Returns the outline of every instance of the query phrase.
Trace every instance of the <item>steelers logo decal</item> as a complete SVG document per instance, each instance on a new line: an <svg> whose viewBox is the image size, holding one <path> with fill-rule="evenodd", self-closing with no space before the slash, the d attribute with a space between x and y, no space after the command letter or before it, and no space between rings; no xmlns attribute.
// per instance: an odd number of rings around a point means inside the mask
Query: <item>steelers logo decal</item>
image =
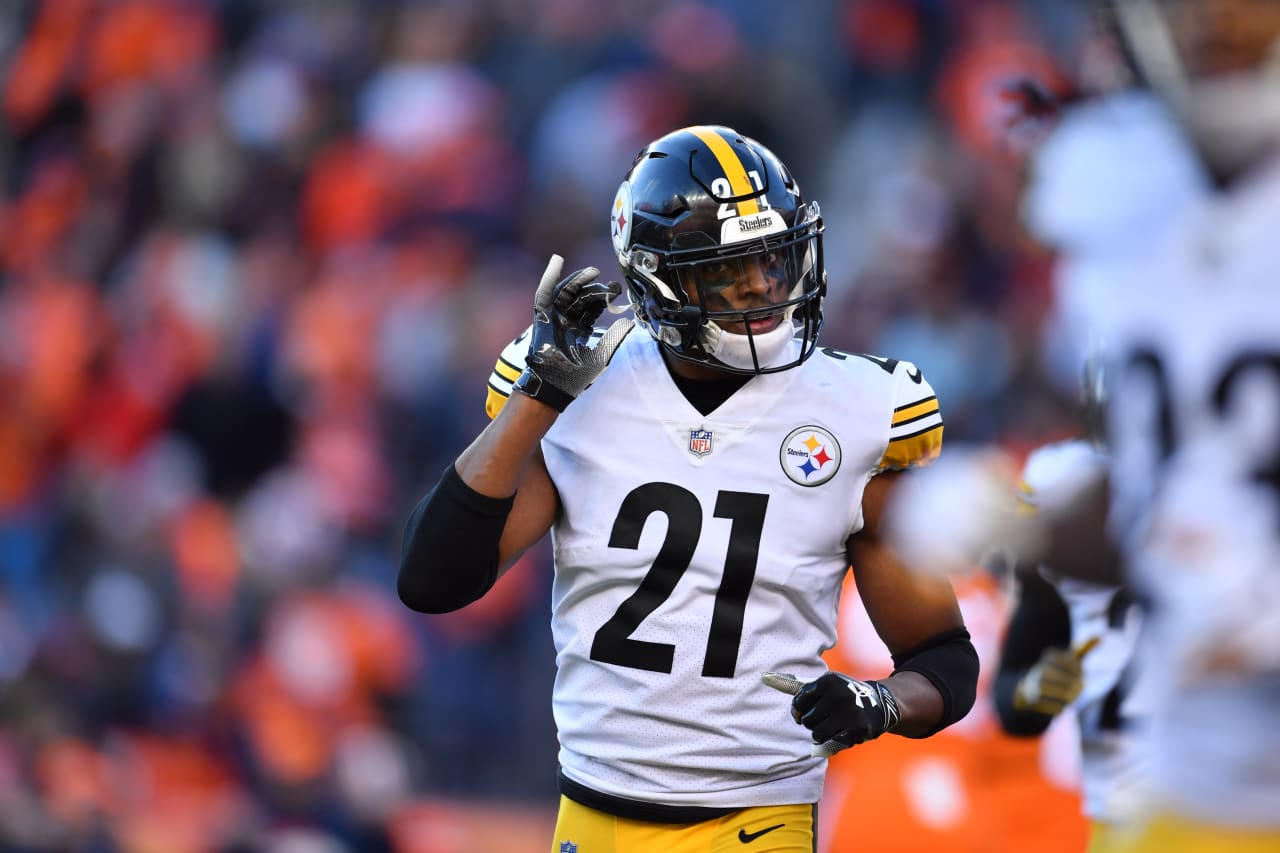
<svg viewBox="0 0 1280 853"><path fill-rule="evenodd" d="M794 482L803 486L815 486L828 482L838 471L841 461L841 451L838 443L832 434L821 427L808 425L797 428L788 434L780 449L780 462L784 472Z"/></svg>
<svg viewBox="0 0 1280 853"><path fill-rule="evenodd" d="M624 181L619 188L612 205L610 217L610 232L615 253L622 252L627 245L631 228L631 220L633 209L632 193L629 182Z"/></svg>

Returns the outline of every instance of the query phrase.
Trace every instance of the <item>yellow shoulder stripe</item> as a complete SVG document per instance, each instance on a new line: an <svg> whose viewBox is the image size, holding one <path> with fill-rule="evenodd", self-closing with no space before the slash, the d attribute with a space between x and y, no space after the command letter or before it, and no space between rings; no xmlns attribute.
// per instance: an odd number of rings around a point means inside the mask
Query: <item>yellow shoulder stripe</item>
<svg viewBox="0 0 1280 853"><path fill-rule="evenodd" d="M508 362L503 359L499 359L494 368L494 372L503 378L509 381L514 381L519 378L520 374L522 373L522 369Z"/></svg>
<svg viewBox="0 0 1280 853"><path fill-rule="evenodd" d="M895 409L892 419L892 425L897 426L938 411L939 406L936 395Z"/></svg>

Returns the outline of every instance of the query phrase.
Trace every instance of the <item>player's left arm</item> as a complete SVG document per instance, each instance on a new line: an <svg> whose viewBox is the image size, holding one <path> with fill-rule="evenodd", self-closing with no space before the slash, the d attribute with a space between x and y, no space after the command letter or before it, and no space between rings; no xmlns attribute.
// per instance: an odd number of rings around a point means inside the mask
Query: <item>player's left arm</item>
<svg viewBox="0 0 1280 853"><path fill-rule="evenodd" d="M891 493L911 473L889 470L870 479L863 496L864 527L846 543L859 595L871 621L893 657L895 671L881 682L889 689L898 703L900 719L891 731L909 737L925 737L964 717L972 706L976 694L978 660L962 618L951 583L946 577L913 571L898 558L881 533L884 508Z"/></svg>
<svg viewBox="0 0 1280 853"><path fill-rule="evenodd" d="M886 678L866 681L830 671L808 684L784 673L765 673L764 684L791 695L793 718L812 732L812 755L825 757L888 732L914 738L926 737L965 717L975 701L979 662L966 629L949 579L912 570L899 559L880 534L886 498L908 473L886 471L872 478L863 494L864 527L845 544L859 592L873 625L893 656L895 670Z"/></svg>
<svg viewBox="0 0 1280 853"><path fill-rule="evenodd" d="M912 570L898 557L884 531L888 500L913 468L929 464L940 452L943 428L936 395L913 364L875 360L893 375L892 409L887 446L862 496L863 526L846 542L846 550L867 614L892 655L896 669L887 678L864 681L832 671L807 684L783 673L765 673L764 684L792 695L792 716L812 732L814 756L829 756L845 748L875 738L887 731L913 738L926 737L965 717L975 701L979 662L964 623L950 581L943 575Z"/></svg>

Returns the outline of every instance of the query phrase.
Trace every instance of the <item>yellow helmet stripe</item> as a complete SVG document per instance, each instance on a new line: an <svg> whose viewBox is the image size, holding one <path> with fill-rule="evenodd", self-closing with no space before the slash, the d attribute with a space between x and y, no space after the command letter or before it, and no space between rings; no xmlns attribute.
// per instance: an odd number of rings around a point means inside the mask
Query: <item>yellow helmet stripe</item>
<svg viewBox="0 0 1280 853"><path fill-rule="evenodd" d="M716 158L729 182L732 193L736 198L758 192L750 180L743 164L730 145L712 128L704 126L693 126L686 129L706 144ZM760 206L755 198L737 202L739 216L745 216L760 213Z"/></svg>

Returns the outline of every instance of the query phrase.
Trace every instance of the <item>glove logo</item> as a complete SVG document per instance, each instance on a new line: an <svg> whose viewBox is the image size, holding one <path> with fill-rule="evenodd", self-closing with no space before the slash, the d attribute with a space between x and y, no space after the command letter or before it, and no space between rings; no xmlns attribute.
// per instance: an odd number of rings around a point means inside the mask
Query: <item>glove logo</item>
<svg viewBox="0 0 1280 853"><path fill-rule="evenodd" d="M578 846L576 843L569 841L560 842L559 849L559 853L578 853Z"/></svg>
<svg viewBox="0 0 1280 853"><path fill-rule="evenodd" d="M806 425L792 430L783 441L780 450L780 463L786 476L797 484L808 487L817 486L827 482L833 478L840 467L841 451L838 443L831 433L818 426Z"/></svg>
<svg viewBox="0 0 1280 853"><path fill-rule="evenodd" d="M615 197L611 210L610 232L615 253L622 253L629 242L633 204L631 188L629 181L624 181L619 188Z"/></svg>
<svg viewBox="0 0 1280 853"><path fill-rule="evenodd" d="M691 453L700 458L705 456L711 452L712 448L713 432L702 428L699 428L690 430L690 439L688 448Z"/></svg>
<svg viewBox="0 0 1280 853"><path fill-rule="evenodd" d="M879 703L875 689L871 685L858 681L852 681L847 685L855 697L855 703L859 708L870 707L876 707ZM866 704L863 703L865 698Z"/></svg>

